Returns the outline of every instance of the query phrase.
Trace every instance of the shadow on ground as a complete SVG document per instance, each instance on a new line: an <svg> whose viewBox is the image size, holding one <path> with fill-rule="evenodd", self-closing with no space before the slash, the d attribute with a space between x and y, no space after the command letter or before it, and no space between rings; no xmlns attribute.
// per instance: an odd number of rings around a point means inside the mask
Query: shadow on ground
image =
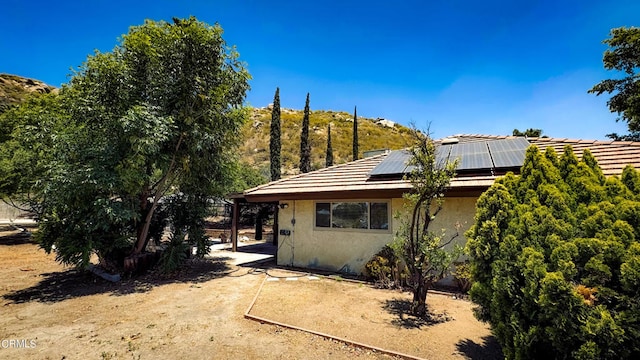
<svg viewBox="0 0 640 360"><path fill-rule="evenodd" d="M468 359L473 360L485 360L504 359L504 356L501 350L501 348L495 337L491 336L482 337L483 342L479 344L469 339L463 340L456 344L457 350Z"/></svg>
<svg viewBox="0 0 640 360"><path fill-rule="evenodd" d="M0 228L2 234L0 237L0 245L17 245L29 243L36 243L35 239L33 239L32 234L28 231L17 231L7 228Z"/></svg>
<svg viewBox="0 0 640 360"><path fill-rule="evenodd" d="M438 314L431 312L427 307L427 313L424 317L420 317L412 315L410 310L411 308L411 301L404 299L394 299L390 300L387 300L383 306L384 309L397 317L391 322L395 326L411 329L412 328L420 328L424 326L431 326L451 320L451 318L445 313Z"/></svg>
<svg viewBox="0 0 640 360"><path fill-rule="evenodd" d="M3 298L14 303L23 303L35 301L44 302L58 302L73 298L97 294L110 293L115 296L122 296L127 294L148 292L155 287L175 283L200 283L226 276L234 271L227 263L228 258L220 257L215 259L192 259L178 272L169 276L165 276L153 271L114 283L102 279L89 272L72 269L64 271L40 274L43 278L37 285L3 295Z"/></svg>
<svg viewBox="0 0 640 360"><path fill-rule="evenodd" d="M257 243L240 246L237 247L237 252L248 253L260 254L267 255L275 255L277 250L277 246L269 242L257 242Z"/></svg>

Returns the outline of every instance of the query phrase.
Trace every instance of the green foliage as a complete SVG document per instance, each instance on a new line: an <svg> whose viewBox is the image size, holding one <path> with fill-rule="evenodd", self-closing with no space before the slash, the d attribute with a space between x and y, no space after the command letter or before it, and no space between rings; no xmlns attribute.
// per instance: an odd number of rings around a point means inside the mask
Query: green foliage
<svg viewBox="0 0 640 360"><path fill-rule="evenodd" d="M240 161L234 164L236 165L232 170L235 175L233 177L235 180L234 184L230 188L230 192L241 192L268 182L267 169L261 170L243 161Z"/></svg>
<svg viewBox="0 0 640 360"><path fill-rule="evenodd" d="M640 213L640 188L636 188L639 172L628 166L621 178L605 178L592 155L587 150L579 162L570 147L559 157L550 149L543 156L534 145L528 149L520 177L510 174L500 179L478 199L474 226L466 233L473 283L470 293L472 300L479 305L476 311L477 318L489 322L508 359L541 358L565 359L570 358L596 359L637 358L640 354L640 345L637 340L640 333L638 271L640 263L637 226Z"/></svg>
<svg viewBox="0 0 640 360"><path fill-rule="evenodd" d="M170 226L172 234L182 234L186 235L187 243L197 248L197 256L202 257L208 253L210 244L208 238L205 234L204 225L205 227L205 219L209 215L209 199L205 196L181 193L177 193L163 198L163 210Z"/></svg>
<svg viewBox="0 0 640 360"><path fill-rule="evenodd" d="M307 93L302 124L300 142L300 173L307 173L311 171L311 164L310 160L311 152L311 146L309 140L309 93Z"/></svg>
<svg viewBox="0 0 640 360"><path fill-rule="evenodd" d="M471 269L469 262L455 262L455 269L453 273L454 280L459 290L463 293L467 293L470 289L473 283Z"/></svg>
<svg viewBox="0 0 640 360"><path fill-rule="evenodd" d="M161 272L168 274L176 271L185 261L188 258L190 246L184 241L184 233L176 232L171 235L169 243L162 253L162 254L158 263L158 267Z"/></svg>
<svg viewBox="0 0 640 360"><path fill-rule="evenodd" d="M512 135L515 136L537 137L541 137L542 133L542 129L540 129L528 128L527 130L523 132L517 129L514 129Z"/></svg>
<svg viewBox="0 0 640 360"><path fill-rule="evenodd" d="M358 159L359 159L359 151L358 130L357 108L357 107L354 107L353 129L352 152L353 155L352 160L354 161Z"/></svg>
<svg viewBox="0 0 640 360"><path fill-rule="evenodd" d="M281 116L280 103L279 88L276 88L273 103L273 107L271 113L270 138L270 166L271 182L280 179L281 175L281 131L280 114Z"/></svg>
<svg viewBox="0 0 640 360"><path fill-rule="evenodd" d="M1 175L3 192L12 195L27 194L36 206L40 222L38 236L45 251L55 250L60 262L85 267L93 252L109 267L122 266L122 257L143 251L150 240L159 241L162 219L155 212L173 196L181 200L170 204L166 212L174 223L174 233L188 234L189 242L199 245L199 251L204 251L202 216L207 210L207 199L225 194L238 183L235 148L238 144L238 135L247 117L242 105L250 77L233 48L229 48L222 38L222 30L218 25L210 26L192 19L174 19L173 23L146 21L144 25L132 27L112 52L91 55L59 93L28 102L1 118L14 124L10 137L0 144L1 168L18 168L17 159L24 159L34 165L28 180L22 182Z"/></svg>
<svg viewBox="0 0 640 360"><path fill-rule="evenodd" d="M640 141L640 131L631 131L627 134L623 134L621 135L617 133L612 133L606 134L606 138L607 137L616 141Z"/></svg>
<svg viewBox="0 0 640 360"><path fill-rule="evenodd" d="M409 165L414 167L408 176L413 188L412 192L404 195L407 216L401 219L402 223L391 246L403 260L407 267L410 275L408 282L413 294L412 312L418 316L424 316L426 312L426 298L429 288L436 282L446 276L453 262L457 258L461 251L457 246L452 250L446 247L459 235L454 233L447 239L446 234L437 234L430 229L430 224L442 209L444 198L444 193L449 185L450 179L454 176L457 162L437 163L436 158L436 148L434 143L429 137L414 129L412 133L415 141L410 150L412 156Z"/></svg>
<svg viewBox="0 0 640 360"><path fill-rule="evenodd" d="M9 199L16 203L24 204L27 209L36 213L40 212L40 199L33 195L42 189L42 179L54 158L55 139L67 137L67 127L68 115L63 113L64 104L60 97L54 94L45 95L30 97L19 107L14 107L0 115L0 126L3 130L0 134L0 198Z"/></svg>
<svg viewBox="0 0 640 360"><path fill-rule="evenodd" d="M332 145L331 140L331 126L330 123L327 127L327 140L326 157L326 161L325 165L326 167L330 167L334 165L334 161Z"/></svg>
<svg viewBox="0 0 640 360"><path fill-rule="evenodd" d="M368 276L374 278L378 286L385 288L402 288L406 285L408 276L408 269L404 263L391 246L385 244L385 247L381 250L370 260L364 265Z"/></svg>
<svg viewBox="0 0 640 360"><path fill-rule="evenodd" d="M627 75L620 79L606 79L596 85L587 92L599 95L605 93L614 94L607 102L610 111L619 114L618 121L623 121L627 123L630 134L622 136L614 133L606 135L615 139L636 141L640 139L640 80L638 72L640 65L640 28L634 27L622 27L612 29L609 38L602 41L609 46L603 56L604 68Z"/></svg>

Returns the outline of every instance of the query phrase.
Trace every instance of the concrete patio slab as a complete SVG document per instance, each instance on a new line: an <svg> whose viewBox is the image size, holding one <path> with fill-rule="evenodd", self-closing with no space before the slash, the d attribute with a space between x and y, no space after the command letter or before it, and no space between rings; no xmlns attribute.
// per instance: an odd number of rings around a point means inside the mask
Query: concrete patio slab
<svg viewBox="0 0 640 360"><path fill-rule="evenodd" d="M234 265L240 265L258 262L264 262L274 260L277 247L270 242L258 241L248 241L244 242L239 242L238 247L236 252L231 251L231 243L214 243L210 248L210 252L205 256L209 258L221 258L230 259L230 262Z"/></svg>

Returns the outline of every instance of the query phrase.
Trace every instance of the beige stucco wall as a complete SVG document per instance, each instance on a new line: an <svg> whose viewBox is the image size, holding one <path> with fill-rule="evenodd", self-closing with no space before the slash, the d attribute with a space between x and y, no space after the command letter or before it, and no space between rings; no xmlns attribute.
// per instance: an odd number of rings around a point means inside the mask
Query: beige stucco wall
<svg viewBox="0 0 640 360"><path fill-rule="evenodd" d="M446 197L443 208L430 226L430 230L439 234L444 228L445 232L444 241L448 240L458 232L458 236L454 240L451 245L456 244L463 246L467 243L464 234L473 224L474 220L477 197ZM456 230L456 224L459 224L459 230Z"/></svg>
<svg viewBox="0 0 640 360"><path fill-rule="evenodd" d="M279 265L335 271L357 274L363 273L365 264L385 245L393 240L393 236L400 226L400 220L393 217L391 229L385 232L375 232L359 230L314 229L314 201L310 200L285 201L288 206L279 210L279 230L291 230L291 235L279 235L277 261ZM455 223L461 223L460 235L455 241L461 245L465 243L464 233L472 224L475 211L476 198L447 198L443 209L432 225L432 230L448 229L447 234L455 233ZM391 214L403 210L403 199L397 198L391 200ZM362 201L385 200L390 199L362 199ZM322 201L332 201L328 199Z"/></svg>

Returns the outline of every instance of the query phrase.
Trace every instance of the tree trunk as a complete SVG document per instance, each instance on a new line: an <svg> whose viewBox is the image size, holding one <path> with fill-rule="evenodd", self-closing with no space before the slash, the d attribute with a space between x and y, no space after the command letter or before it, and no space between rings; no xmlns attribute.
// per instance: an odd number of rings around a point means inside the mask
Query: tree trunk
<svg viewBox="0 0 640 360"><path fill-rule="evenodd" d="M413 299L411 309L412 314L418 317L424 317L427 311L426 306L426 299L428 288L427 284L423 275L421 268L416 268L416 271L413 275Z"/></svg>
<svg viewBox="0 0 640 360"><path fill-rule="evenodd" d="M137 239L132 252L132 255L141 253L144 249L147 243L147 239L152 217L158 205L158 202L170 185L171 183L167 184L167 180L172 173L176 162L176 154L180 147L184 137L184 133L182 133L176 145L172 159L167 171L159 181L155 187L155 193L152 204L145 216L141 228L138 229L137 234Z"/></svg>
<svg viewBox="0 0 640 360"><path fill-rule="evenodd" d="M138 231L138 237L135 244L132 254L139 254L144 250L147 243L147 238L149 231L152 216L157 206L158 199L156 198L150 209L145 217L143 224L142 222L142 227Z"/></svg>
<svg viewBox="0 0 640 360"><path fill-rule="evenodd" d="M413 290L413 298L411 310L412 314L419 317L424 317L427 312L426 304L426 300L428 288L427 284L423 281L419 281L417 285Z"/></svg>
<svg viewBox="0 0 640 360"><path fill-rule="evenodd" d="M147 213L149 209L148 210L149 185L146 183L145 187L139 196L140 206L139 208L142 219L146 218ZM136 221L136 237L138 240L141 236L143 227L141 222Z"/></svg>

